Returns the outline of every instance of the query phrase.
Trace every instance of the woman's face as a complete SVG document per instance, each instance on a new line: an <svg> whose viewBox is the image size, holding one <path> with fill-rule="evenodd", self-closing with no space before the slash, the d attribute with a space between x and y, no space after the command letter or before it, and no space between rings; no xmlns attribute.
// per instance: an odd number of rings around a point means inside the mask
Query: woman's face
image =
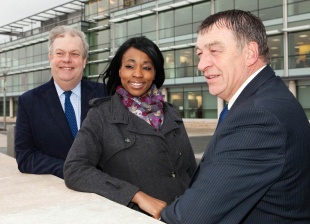
<svg viewBox="0 0 310 224"><path fill-rule="evenodd" d="M130 47L124 54L121 62L121 66L119 70L119 74L121 81L122 86L133 96L138 97L145 96L147 92L150 88L155 78L155 74L156 72L152 60L143 52L132 47Z"/></svg>

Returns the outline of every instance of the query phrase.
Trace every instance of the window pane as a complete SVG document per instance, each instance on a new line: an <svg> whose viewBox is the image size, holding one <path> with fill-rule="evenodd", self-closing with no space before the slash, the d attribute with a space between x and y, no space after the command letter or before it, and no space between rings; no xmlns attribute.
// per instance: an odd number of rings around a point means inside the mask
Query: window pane
<svg viewBox="0 0 310 224"><path fill-rule="evenodd" d="M170 79L175 77L175 70L174 68L175 66L174 51L165 51L163 52L162 52L165 62L164 66L165 70L165 75L166 79Z"/></svg>
<svg viewBox="0 0 310 224"><path fill-rule="evenodd" d="M156 31L155 33L156 26L154 25L149 25L151 24L155 24L155 15L150 15L152 16L147 16L142 18L142 25L143 35L150 39L150 40L155 41L156 39Z"/></svg>
<svg viewBox="0 0 310 224"><path fill-rule="evenodd" d="M288 39L289 43L288 45L289 51L289 68L299 68L310 67L310 31L301 31L303 32L291 33L288 35Z"/></svg>
<svg viewBox="0 0 310 224"><path fill-rule="evenodd" d="M160 39L172 37L174 37L173 27L174 27L173 11L168 11L170 12L163 12L159 14L159 35Z"/></svg>
<svg viewBox="0 0 310 224"><path fill-rule="evenodd" d="M197 92L193 92L189 91L188 93L185 89L184 93L185 97L184 104L185 111L184 109L184 118L195 118L202 117L201 108L200 108L202 105L202 100L201 91Z"/></svg>
<svg viewBox="0 0 310 224"><path fill-rule="evenodd" d="M104 12L108 10L109 1L105 0L99 0L98 3L98 12Z"/></svg>
<svg viewBox="0 0 310 224"><path fill-rule="evenodd" d="M274 19L281 18L283 17L282 8L282 3L281 5L268 8L263 9L259 9L258 15L263 21L268 20Z"/></svg>
<svg viewBox="0 0 310 224"><path fill-rule="evenodd" d="M284 65L283 46L283 36L281 35L277 35L279 36L269 36L268 39L269 51L270 49L271 62L270 64L272 68L276 70L279 69L283 69Z"/></svg>
<svg viewBox="0 0 310 224"><path fill-rule="evenodd" d="M208 90L203 90L203 99L202 116L203 118L214 119L218 118L217 117L217 97L210 94Z"/></svg>
<svg viewBox="0 0 310 224"><path fill-rule="evenodd" d="M264 9L269 8L282 6L283 2L283 0L259 0L259 7L260 9Z"/></svg>
<svg viewBox="0 0 310 224"><path fill-rule="evenodd" d="M51 79L51 75L50 70L42 70L41 73L42 77L42 81L43 83L47 82Z"/></svg>
<svg viewBox="0 0 310 224"><path fill-rule="evenodd" d="M138 19L128 21L128 37L136 36L140 36L141 34L141 20L140 18Z"/></svg>
<svg viewBox="0 0 310 224"><path fill-rule="evenodd" d="M182 117L184 117L184 113L183 100L183 92L173 92L172 94L171 92L168 98L168 102L169 102L177 109L181 116Z"/></svg>
<svg viewBox="0 0 310 224"><path fill-rule="evenodd" d="M310 86L308 85L300 85L302 86L298 86L297 91L297 98L301 104L304 109L305 112L309 120L310 118L310 102L309 98L310 94Z"/></svg>
<svg viewBox="0 0 310 224"><path fill-rule="evenodd" d="M224 10L234 9L234 1L230 0L231 1L223 0L216 0L215 3L215 12L226 11Z"/></svg>
<svg viewBox="0 0 310 224"><path fill-rule="evenodd" d="M175 10L175 26L180 26L193 23L192 22L192 7L184 7L186 8L182 8Z"/></svg>
<svg viewBox="0 0 310 224"><path fill-rule="evenodd" d="M127 39L127 31L126 22L121 22L123 23L116 23L115 26L115 38L117 39L121 39L121 41L120 41L122 45L123 40L122 42L123 39ZM116 45L119 46L121 45Z"/></svg>
<svg viewBox="0 0 310 224"><path fill-rule="evenodd" d="M27 85L28 90L35 88L34 87L34 73L33 72L29 72L28 74L27 72L27 84L28 86Z"/></svg>
<svg viewBox="0 0 310 224"><path fill-rule="evenodd" d="M89 15L97 15L97 10L98 12L97 8L98 9L97 1L91 1L89 4Z"/></svg>
<svg viewBox="0 0 310 224"><path fill-rule="evenodd" d="M310 1L298 0L288 0L288 16L297 15L307 13L309 13L310 5Z"/></svg>
<svg viewBox="0 0 310 224"><path fill-rule="evenodd" d="M18 55L19 55L18 49L14 49L12 52L12 66L15 67L13 66L18 66L19 64L19 59L18 61L19 57Z"/></svg>
<svg viewBox="0 0 310 224"><path fill-rule="evenodd" d="M193 48L187 48L185 49L181 49L176 51L176 77L193 77L193 73L192 68L193 70Z"/></svg>
<svg viewBox="0 0 310 224"><path fill-rule="evenodd" d="M196 22L200 23L211 14L211 10L210 1L205 2L200 4L195 4L193 7L193 20L194 24Z"/></svg>
<svg viewBox="0 0 310 224"><path fill-rule="evenodd" d="M41 62L41 44L39 43L40 44L35 44L34 47L34 62Z"/></svg>
<svg viewBox="0 0 310 224"><path fill-rule="evenodd" d="M258 0L250 0L252 1L246 0L235 0L235 8L238 9L246 11L257 11L258 9Z"/></svg>

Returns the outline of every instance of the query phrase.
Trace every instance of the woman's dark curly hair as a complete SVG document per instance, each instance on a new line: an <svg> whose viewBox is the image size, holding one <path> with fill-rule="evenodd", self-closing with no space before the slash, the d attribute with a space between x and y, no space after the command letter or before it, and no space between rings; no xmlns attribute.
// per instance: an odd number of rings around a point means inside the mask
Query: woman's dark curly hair
<svg viewBox="0 0 310 224"><path fill-rule="evenodd" d="M119 70L121 66L122 58L124 54L128 49L132 47L145 53L152 60L156 73L155 78L153 82L157 88L160 88L164 82L165 78L164 63L164 59L162 54L157 45L150 40L144 36L134 37L129 39L120 46L116 52L115 55L103 73L103 82L106 83L107 90L109 95L113 95L115 92L117 87L121 84L121 80L119 76Z"/></svg>

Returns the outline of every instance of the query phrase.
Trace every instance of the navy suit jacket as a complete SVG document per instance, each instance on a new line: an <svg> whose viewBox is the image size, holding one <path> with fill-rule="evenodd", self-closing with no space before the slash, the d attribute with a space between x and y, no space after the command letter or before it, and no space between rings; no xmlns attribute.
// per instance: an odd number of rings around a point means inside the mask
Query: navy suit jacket
<svg viewBox="0 0 310 224"><path fill-rule="evenodd" d="M216 130L192 179L190 186L183 195L162 211L162 220L170 224L178 223L191 224L215 224L219 223L230 224L240 223L255 224L310 223L310 127L309 122L302 107L281 79L275 75L271 68L267 66L249 83L239 96L229 111L226 117Z"/></svg>
<svg viewBox="0 0 310 224"><path fill-rule="evenodd" d="M52 174L63 179L63 167L66 157L74 139L72 135L56 90L53 78L49 82L42 85L21 95L18 101L18 108L15 133L15 152L19 170L24 173L43 174ZM105 90L103 84L81 79L81 123L85 118L89 108L89 103L90 99L104 96Z"/></svg>

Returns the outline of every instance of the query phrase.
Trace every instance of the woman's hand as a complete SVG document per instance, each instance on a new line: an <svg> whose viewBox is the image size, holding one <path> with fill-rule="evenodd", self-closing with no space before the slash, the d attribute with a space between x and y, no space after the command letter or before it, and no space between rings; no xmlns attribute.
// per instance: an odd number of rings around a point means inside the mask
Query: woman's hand
<svg viewBox="0 0 310 224"><path fill-rule="evenodd" d="M166 202L160 200L150 196L141 191L138 191L134 196L131 201L137 204L139 207L141 209L152 216L152 217L156 219L160 219L162 209L167 206Z"/></svg>

